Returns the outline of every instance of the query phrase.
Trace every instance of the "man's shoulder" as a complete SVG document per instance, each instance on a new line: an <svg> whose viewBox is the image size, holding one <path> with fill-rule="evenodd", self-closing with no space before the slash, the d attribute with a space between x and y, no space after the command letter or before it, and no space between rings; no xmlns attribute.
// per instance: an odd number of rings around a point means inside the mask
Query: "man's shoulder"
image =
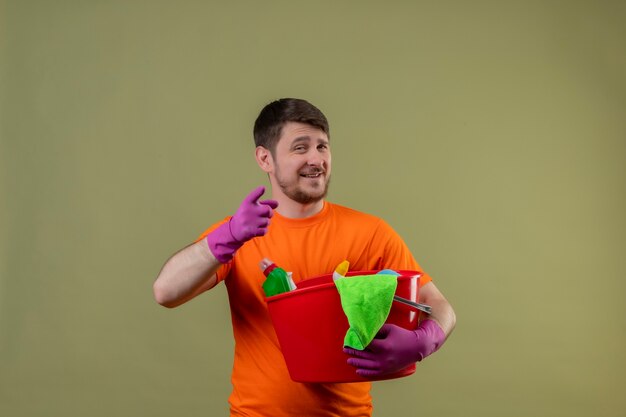
<svg viewBox="0 0 626 417"><path fill-rule="evenodd" d="M374 215L368 213L335 203L327 202L335 216L341 217L343 219L349 219L357 221L369 222L378 223L382 221L382 219Z"/></svg>
<svg viewBox="0 0 626 417"><path fill-rule="evenodd" d="M397 234L389 224L382 218L375 215L357 210L331 202L330 211L334 220L334 227L337 227L337 230L341 229L342 233L346 231L351 231L360 235L378 239L386 239Z"/></svg>

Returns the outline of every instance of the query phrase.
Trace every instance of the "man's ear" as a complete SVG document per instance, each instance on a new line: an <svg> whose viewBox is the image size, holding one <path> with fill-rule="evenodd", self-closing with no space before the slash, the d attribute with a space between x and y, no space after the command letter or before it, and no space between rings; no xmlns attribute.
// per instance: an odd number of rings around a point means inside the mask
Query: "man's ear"
<svg viewBox="0 0 626 417"><path fill-rule="evenodd" d="M271 152L267 149L262 146L257 146L255 152L255 156L257 163L262 170L267 173L271 172L273 169L273 160Z"/></svg>

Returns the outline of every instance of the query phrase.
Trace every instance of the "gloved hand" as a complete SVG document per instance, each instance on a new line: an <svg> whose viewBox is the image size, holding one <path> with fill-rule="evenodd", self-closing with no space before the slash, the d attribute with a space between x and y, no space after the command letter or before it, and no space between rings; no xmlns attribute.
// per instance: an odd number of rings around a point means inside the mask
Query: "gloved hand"
<svg viewBox="0 0 626 417"><path fill-rule="evenodd" d="M344 352L355 357L347 359L348 364L357 368L357 374L366 377L378 376L398 371L416 362L420 361L437 350L445 340L445 335L443 331L435 321L431 319L422 321L416 330L408 330L393 324L384 324L381 328L372 342L362 351L344 347Z"/></svg>
<svg viewBox="0 0 626 417"><path fill-rule="evenodd" d="M227 222L219 226L215 230L208 234L206 240L211 251L217 260L221 263L226 263L231 260L235 252L247 241L258 236L262 236L266 234L270 219L273 215L273 209L277 208L278 202L274 200L268 200L258 201L265 191L265 186L260 186L255 189L245 198L236 212Z"/></svg>

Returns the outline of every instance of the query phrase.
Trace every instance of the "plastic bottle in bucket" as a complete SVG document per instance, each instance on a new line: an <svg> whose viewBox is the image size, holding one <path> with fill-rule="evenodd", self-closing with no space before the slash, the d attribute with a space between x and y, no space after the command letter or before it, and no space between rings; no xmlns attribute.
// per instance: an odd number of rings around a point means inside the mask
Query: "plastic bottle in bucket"
<svg viewBox="0 0 626 417"><path fill-rule="evenodd" d="M267 277L262 286L266 296L268 297L290 291L296 288L295 284L291 277L291 273L286 272L283 268L278 267L275 263L266 258L261 261L259 265L265 276Z"/></svg>
<svg viewBox="0 0 626 417"><path fill-rule="evenodd" d="M349 265L350 265L349 261L345 260L339 264L336 268L334 272L332 277L334 282L335 281L345 277L349 269Z"/></svg>

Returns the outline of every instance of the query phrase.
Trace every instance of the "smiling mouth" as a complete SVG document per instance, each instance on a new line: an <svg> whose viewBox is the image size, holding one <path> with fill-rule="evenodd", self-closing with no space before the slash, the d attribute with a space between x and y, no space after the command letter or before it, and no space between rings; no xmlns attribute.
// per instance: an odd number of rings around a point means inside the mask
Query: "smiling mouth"
<svg viewBox="0 0 626 417"><path fill-rule="evenodd" d="M322 174L322 172L316 172L318 173L304 174L300 174L301 177L308 178L317 178L321 176Z"/></svg>

